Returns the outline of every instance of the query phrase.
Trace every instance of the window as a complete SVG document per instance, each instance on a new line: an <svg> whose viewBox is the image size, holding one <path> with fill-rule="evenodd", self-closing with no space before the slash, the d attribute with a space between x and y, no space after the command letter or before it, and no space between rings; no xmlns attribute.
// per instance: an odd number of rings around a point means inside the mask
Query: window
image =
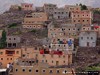
<svg viewBox="0 0 100 75"><path fill-rule="evenodd" d="M65 61L62 62L65 63Z"/></svg>
<svg viewBox="0 0 100 75"><path fill-rule="evenodd" d="M61 57L59 54L59 59Z"/></svg>
<svg viewBox="0 0 100 75"><path fill-rule="evenodd" d="M65 58L65 55L62 57Z"/></svg>
<svg viewBox="0 0 100 75"><path fill-rule="evenodd" d="M86 38L89 39L89 37Z"/></svg>
<svg viewBox="0 0 100 75"><path fill-rule="evenodd" d="M38 70L35 71L38 72Z"/></svg>
<svg viewBox="0 0 100 75"><path fill-rule="evenodd" d="M66 74L67 72L65 69L64 73Z"/></svg>
<svg viewBox="0 0 100 75"><path fill-rule="evenodd" d="M25 69L22 69L23 72L25 72Z"/></svg>
<svg viewBox="0 0 100 75"><path fill-rule="evenodd" d="M1 56L3 53L4 52L0 52Z"/></svg>
<svg viewBox="0 0 100 75"><path fill-rule="evenodd" d="M9 59L12 60L12 58Z"/></svg>
<svg viewBox="0 0 100 75"><path fill-rule="evenodd" d="M6 59L9 60L9 58Z"/></svg>
<svg viewBox="0 0 100 75"><path fill-rule="evenodd" d="M41 61L44 62L44 60Z"/></svg>
<svg viewBox="0 0 100 75"><path fill-rule="evenodd" d="M61 13L64 14L64 12Z"/></svg>
<svg viewBox="0 0 100 75"><path fill-rule="evenodd" d="M84 20L83 21L84 23Z"/></svg>
<svg viewBox="0 0 100 75"><path fill-rule="evenodd" d="M53 71L51 69L49 73L53 73Z"/></svg>
<svg viewBox="0 0 100 75"><path fill-rule="evenodd" d="M43 73L45 73L45 70L43 70Z"/></svg>
<svg viewBox="0 0 100 75"><path fill-rule="evenodd" d="M37 57L38 57L38 54L34 55Z"/></svg>
<svg viewBox="0 0 100 75"><path fill-rule="evenodd" d="M79 15L78 16L79 18Z"/></svg>
<svg viewBox="0 0 100 75"><path fill-rule="evenodd" d="M82 29L85 30L85 28Z"/></svg>
<svg viewBox="0 0 100 75"><path fill-rule="evenodd" d="M22 57L25 57L25 54L23 54Z"/></svg>
<svg viewBox="0 0 100 75"><path fill-rule="evenodd" d="M19 69L15 69L16 73L18 70Z"/></svg>
<svg viewBox="0 0 100 75"><path fill-rule="evenodd" d="M19 54L19 51L17 51L16 54Z"/></svg>
<svg viewBox="0 0 100 75"><path fill-rule="evenodd" d="M83 39L83 37L80 38Z"/></svg>
<svg viewBox="0 0 100 75"><path fill-rule="evenodd" d="M3 60L3 58L0 59Z"/></svg>
<svg viewBox="0 0 100 75"><path fill-rule="evenodd" d="M72 29L75 30L75 28Z"/></svg>
<svg viewBox="0 0 100 75"><path fill-rule="evenodd" d="M45 55L42 56L45 57Z"/></svg>
<svg viewBox="0 0 100 75"><path fill-rule="evenodd" d="M75 23L75 20L74 21Z"/></svg>
<svg viewBox="0 0 100 75"><path fill-rule="evenodd" d="M47 59L46 62L47 64Z"/></svg>
<svg viewBox="0 0 100 75"><path fill-rule="evenodd" d="M14 40L16 40L15 37Z"/></svg>
<svg viewBox="0 0 100 75"><path fill-rule="evenodd" d="M11 40L11 38L8 39Z"/></svg>
<svg viewBox="0 0 100 75"><path fill-rule="evenodd" d="M87 22L89 21L88 19Z"/></svg>
<svg viewBox="0 0 100 75"><path fill-rule="evenodd" d="M91 39L92 41L93 37L91 37Z"/></svg>
<svg viewBox="0 0 100 75"><path fill-rule="evenodd" d="M29 73L30 72L33 70L29 69Z"/></svg>
<svg viewBox="0 0 100 75"><path fill-rule="evenodd" d="M52 62L53 64L53 61Z"/></svg>
<svg viewBox="0 0 100 75"><path fill-rule="evenodd" d="M80 22L80 20L77 21Z"/></svg>
<svg viewBox="0 0 100 75"><path fill-rule="evenodd" d="M60 73L59 69L58 71L57 69L57 73Z"/></svg>
<svg viewBox="0 0 100 75"><path fill-rule="evenodd" d="M66 45L63 46L66 47Z"/></svg>

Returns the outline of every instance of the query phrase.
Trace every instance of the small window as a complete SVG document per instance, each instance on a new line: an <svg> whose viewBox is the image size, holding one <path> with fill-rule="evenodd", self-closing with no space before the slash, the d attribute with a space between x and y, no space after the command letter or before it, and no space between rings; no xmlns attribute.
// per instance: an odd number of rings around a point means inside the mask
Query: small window
<svg viewBox="0 0 100 75"><path fill-rule="evenodd" d="M4 52L0 52L1 56L3 53Z"/></svg>
<svg viewBox="0 0 100 75"><path fill-rule="evenodd" d="M37 57L38 57L38 54L34 55Z"/></svg>
<svg viewBox="0 0 100 75"><path fill-rule="evenodd" d="M45 73L45 70L43 70L43 73Z"/></svg>
<svg viewBox="0 0 100 75"><path fill-rule="evenodd" d="M47 59L46 62L47 64Z"/></svg>
<svg viewBox="0 0 100 75"><path fill-rule="evenodd" d="M15 69L16 72L18 72L18 69Z"/></svg>
<svg viewBox="0 0 100 75"><path fill-rule="evenodd" d="M29 69L29 73L30 72L33 70Z"/></svg>
<svg viewBox="0 0 100 75"><path fill-rule="evenodd" d="M64 73L66 74L67 72L65 69Z"/></svg>
<svg viewBox="0 0 100 75"><path fill-rule="evenodd" d="M62 57L65 58L65 55Z"/></svg>
<svg viewBox="0 0 100 75"><path fill-rule="evenodd" d="M12 58L9 59L12 60Z"/></svg>
<svg viewBox="0 0 100 75"><path fill-rule="evenodd" d="M8 39L11 40L11 38Z"/></svg>
<svg viewBox="0 0 100 75"><path fill-rule="evenodd" d="M79 18L79 15L78 16Z"/></svg>
<svg viewBox="0 0 100 75"><path fill-rule="evenodd" d="M80 22L80 20L77 21Z"/></svg>
<svg viewBox="0 0 100 75"><path fill-rule="evenodd" d="M23 54L22 57L25 57L25 54Z"/></svg>
<svg viewBox="0 0 100 75"><path fill-rule="evenodd" d="M44 60L41 61L44 63Z"/></svg>
<svg viewBox="0 0 100 75"><path fill-rule="evenodd" d="M9 58L6 59L9 60Z"/></svg>
<svg viewBox="0 0 100 75"><path fill-rule="evenodd" d="M19 54L19 51L17 51L16 54Z"/></svg>
<svg viewBox="0 0 100 75"><path fill-rule="evenodd" d="M16 40L16 38L13 39Z"/></svg>
<svg viewBox="0 0 100 75"><path fill-rule="evenodd" d="M45 55L42 56L45 57Z"/></svg>
<svg viewBox="0 0 100 75"><path fill-rule="evenodd" d="M65 63L65 61L62 62Z"/></svg>
<svg viewBox="0 0 100 75"><path fill-rule="evenodd" d="M93 37L90 38L93 39Z"/></svg>
<svg viewBox="0 0 100 75"><path fill-rule="evenodd" d="M53 73L53 71L51 69L49 73Z"/></svg>
<svg viewBox="0 0 100 75"><path fill-rule="evenodd" d="M38 70L35 71L38 72Z"/></svg>
<svg viewBox="0 0 100 75"><path fill-rule="evenodd" d="M80 38L83 39L83 37Z"/></svg>
<svg viewBox="0 0 100 75"><path fill-rule="evenodd" d="M84 20L83 21L84 23Z"/></svg>
<svg viewBox="0 0 100 75"><path fill-rule="evenodd" d="M89 39L89 37L86 38Z"/></svg>
<svg viewBox="0 0 100 75"><path fill-rule="evenodd" d="M3 58L0 59L3 60Z"/></svg>
<svg viewBox="0 0 100 75"><path fill-rule="evenodd" d="M52 62L53 64L53 61Z"/></svg>
<svg viewBox="0 0 100 75"><path fill-rule="evenodd" d="M75 30L75 28L72 29Z"/></svg>
<svg viewBox="0 0 100 75"><path fill-rule="evenodd" d="M57 69L57 73L60 73L59 69L58 71Z"/></svg>
<svg viewBox="0 0 100 75"><path fill-rule="evenodd" d="M24 72L25 72L25 69L21 70Z"/></svg>
<svg viewBox="0 0 100 75"><path fill-rule="evenodd" d="M59 54L59 59L61 57Z"/></svg>

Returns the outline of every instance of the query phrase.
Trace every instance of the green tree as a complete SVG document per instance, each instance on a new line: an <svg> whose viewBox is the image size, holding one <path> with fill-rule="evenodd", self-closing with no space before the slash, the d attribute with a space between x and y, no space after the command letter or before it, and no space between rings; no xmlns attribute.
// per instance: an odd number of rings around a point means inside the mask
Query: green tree
<svg viewBox="0 0 100 75"><path fill-rule="evenodd" d="M6 34L5 29L2 33L2 36L0 42L0 48L5 48L6 46Z"/></svg>
<svg viewBox="0 0 100 75"><path fill-rule="evenodd" d="M81 8L81 10L87 10L87 6L86 5L82 5Z"/></svg>
<svg viewBox="0 0 100 75"><path fill-rule="evenodd" d="M87 6L80 3L79 6L81 6L81 10L87 10L88 9Z"/></svg>
<svg viewBox="0 0 100 75"><path fill-rule="evenodd" d="M82 6L81 2L79 5L80 6Z"/></svg>

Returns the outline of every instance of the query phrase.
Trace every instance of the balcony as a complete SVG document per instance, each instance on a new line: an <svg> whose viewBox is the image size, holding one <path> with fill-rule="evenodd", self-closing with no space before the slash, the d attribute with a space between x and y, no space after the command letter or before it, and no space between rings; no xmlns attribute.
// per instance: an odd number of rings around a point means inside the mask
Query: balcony
<svg viewBox="0 0 100 75"><path fill-rule="evenodd" d="M8 56L13 56L15 53L15 51L11 50L6 50L6 53L4 53Z"/></svg>

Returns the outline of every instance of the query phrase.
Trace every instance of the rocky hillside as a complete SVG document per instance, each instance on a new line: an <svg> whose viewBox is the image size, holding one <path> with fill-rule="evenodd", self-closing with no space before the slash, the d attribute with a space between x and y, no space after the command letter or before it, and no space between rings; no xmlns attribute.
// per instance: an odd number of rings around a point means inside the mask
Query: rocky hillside
<svg viewBox="0 0 100 75"><path fill-rule="evenodd" d="M86 70L88 66L93 65L99 63L100 63L100 47L91 48L87 47L85 48L78 48L76 55L74 58L74 67L80 70Z"/></svg>

